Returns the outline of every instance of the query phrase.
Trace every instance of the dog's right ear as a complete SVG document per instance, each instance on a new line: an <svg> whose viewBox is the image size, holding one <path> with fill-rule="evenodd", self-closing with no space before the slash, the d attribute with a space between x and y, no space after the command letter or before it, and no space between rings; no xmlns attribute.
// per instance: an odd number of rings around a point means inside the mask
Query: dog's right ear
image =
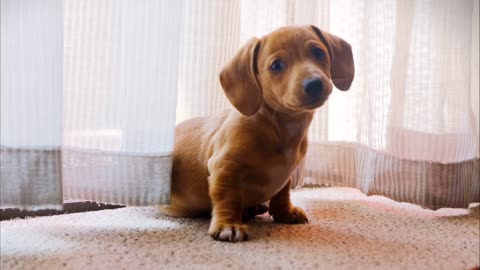
<svg viewBox="0 0 480 270"><path fill-rule="evenodd" d="M257 112L262 104L263 100L263 92L260 84L258 80L258 75L257 60L260 47L260 40L257 38L252 38L240 49L230 62L225 65L220 74L220 82L227 97L234 107L245 116L251 116Z"/></svg>

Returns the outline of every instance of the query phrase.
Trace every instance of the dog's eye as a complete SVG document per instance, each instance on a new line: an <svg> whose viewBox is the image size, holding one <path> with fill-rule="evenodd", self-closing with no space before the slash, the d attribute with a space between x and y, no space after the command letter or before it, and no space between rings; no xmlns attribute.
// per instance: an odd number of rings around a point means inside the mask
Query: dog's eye
<svg viewBox="0 0 480 270"><path fill-rule="evenodd" d="M312 52L313 56L317 59L323 59L325 56L325 52L321 49L317 47L312 47Z"/></svg>
<svg viewBox="0 0 480 270"><path fill-rule="evenodd" d="M279 59L276 60L271 64L270 69L274 72L280 72L285 68L285 64Z"/></svg>

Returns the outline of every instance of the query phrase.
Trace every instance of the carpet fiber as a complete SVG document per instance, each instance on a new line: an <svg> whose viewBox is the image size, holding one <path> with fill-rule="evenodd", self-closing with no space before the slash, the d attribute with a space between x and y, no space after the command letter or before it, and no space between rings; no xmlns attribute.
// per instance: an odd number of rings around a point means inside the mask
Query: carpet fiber
<svg viewBox="0 0 480 270"><path fill-rule="evenodd" d="M128 208L4 221L0 222L1 238L1 269L123 269L333 269L471 269L480 264L479 251L480 220L478 204L472 205L470 209L441 209L436 211L426 210L414 205L394 202L386 198L378 196L367 197L355 189L347 188L306 188L292 193L292 198L295 204L304 208L311 223L304 225L276 225L268 215L260 216L249 222L249 241L242 243L226 243L213 241L207 233L209 219L180 219L165 217L154 207Z"/></svg>

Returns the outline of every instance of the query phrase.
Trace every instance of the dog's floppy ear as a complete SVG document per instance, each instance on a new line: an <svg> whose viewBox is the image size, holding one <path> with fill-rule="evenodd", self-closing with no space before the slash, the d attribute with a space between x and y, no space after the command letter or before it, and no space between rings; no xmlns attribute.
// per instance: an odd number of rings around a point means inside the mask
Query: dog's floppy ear
<svg viewBox="0 0 480 270"><path fill-rule="evenodd" d="M262 104L263 100L263 95L261 86L258 80L258 72L257 63L258 53L260 46L260 40L257 38L252 38L240 49L230 62L225 65L220 74L220 82L227 97L234 107L245 116L251 116L257 112Z"/></svg>
<svg viewBox="0 0 480 270"><path fill-rule="evenodd" d="M334 85L339 89L344 91L349 89L354 78L355 71L352 50L350 44L340 38L336 36L323 31L312 25L311 28L325 45L328 47L331 64L331 79Z"/></svg>

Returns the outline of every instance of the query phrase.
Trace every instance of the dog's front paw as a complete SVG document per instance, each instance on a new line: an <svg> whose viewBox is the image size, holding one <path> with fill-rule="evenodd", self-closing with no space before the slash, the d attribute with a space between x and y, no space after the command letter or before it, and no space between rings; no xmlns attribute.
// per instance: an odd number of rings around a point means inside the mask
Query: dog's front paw
<svg viewBox="0 0 480 270"><path fill-rule="evenodd" d="M209 230L209 234L216 240L222 241L237 242L244 241L248 239L247 229L247 225L243 224L234 224L211 222Z"/></svg>
<svg viewBox="0 0 480 270"><path fill-rule="evenodd" d="M274 221L280 223L295 224L304 223L308 223L308 219L305 213L301 208L297 207L291 207L283 211L279 211L272 214Z"/></svg>

